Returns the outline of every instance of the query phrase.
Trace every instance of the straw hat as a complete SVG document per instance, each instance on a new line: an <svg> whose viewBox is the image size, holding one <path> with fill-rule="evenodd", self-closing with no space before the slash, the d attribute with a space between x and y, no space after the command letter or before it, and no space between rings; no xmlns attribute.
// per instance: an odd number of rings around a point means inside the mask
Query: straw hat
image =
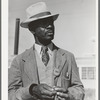
<svg viewBox="0 0 100 100"><path fill-rule="evenodd" d="M37 3L32 5L26 9L27 17L27 19L25 21L21 22L20 26L21 24L21 27L28 28L28 24L31 22L33 22L37 20L47 18L52 17L54 21L58 18L59 14L50 14L52 13L48 10L46 5L45 2L39 2Z"/></svg>

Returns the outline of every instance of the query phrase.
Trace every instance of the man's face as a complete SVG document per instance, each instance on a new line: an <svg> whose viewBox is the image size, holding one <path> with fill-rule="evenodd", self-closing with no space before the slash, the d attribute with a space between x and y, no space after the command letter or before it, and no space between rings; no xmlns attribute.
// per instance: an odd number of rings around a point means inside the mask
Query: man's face
<svg viewBox="0 0 100 100"><path fill-rule="evenodd" d="M54 26L52 18L45 18L47 19L43 19L35 22L35 28L34 32L35 30L35 35L38 39L47 40L52 40L54 37Z"/></svg>

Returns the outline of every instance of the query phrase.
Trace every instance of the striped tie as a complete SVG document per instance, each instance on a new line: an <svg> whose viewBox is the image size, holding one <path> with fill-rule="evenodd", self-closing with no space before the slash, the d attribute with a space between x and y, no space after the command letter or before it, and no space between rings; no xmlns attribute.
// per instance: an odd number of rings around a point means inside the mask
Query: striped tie
<svg viewBox="0 0 100 100"><path fill-rule="evenodd" d="M48 51L48 48L44 46L42 48L42 62L43 62L45 66L47 66L49 59L49 55L47 51Z"/></svg>

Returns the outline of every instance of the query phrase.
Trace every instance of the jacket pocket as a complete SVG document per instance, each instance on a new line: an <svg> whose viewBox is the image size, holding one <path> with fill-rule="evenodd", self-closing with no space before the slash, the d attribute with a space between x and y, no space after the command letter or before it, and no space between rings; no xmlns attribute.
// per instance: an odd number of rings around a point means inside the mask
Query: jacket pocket
<svg viewBox="0 0 100 100"><path fill-rule="evenodd" d="M68 89L69 86L70 88L70 76L67 77L62 75L61 80L61 86L66 89Z"/></svg>

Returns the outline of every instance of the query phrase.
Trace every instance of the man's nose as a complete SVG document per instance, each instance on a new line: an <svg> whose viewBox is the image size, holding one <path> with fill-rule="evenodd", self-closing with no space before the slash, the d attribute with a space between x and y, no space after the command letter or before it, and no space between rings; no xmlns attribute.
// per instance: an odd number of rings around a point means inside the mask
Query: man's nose
<svg viewBox="0 0 100 100"><path fill-rule="evenodd" d="M52 28L52 25L48 25L47 28L47 29Z"/></svg>

